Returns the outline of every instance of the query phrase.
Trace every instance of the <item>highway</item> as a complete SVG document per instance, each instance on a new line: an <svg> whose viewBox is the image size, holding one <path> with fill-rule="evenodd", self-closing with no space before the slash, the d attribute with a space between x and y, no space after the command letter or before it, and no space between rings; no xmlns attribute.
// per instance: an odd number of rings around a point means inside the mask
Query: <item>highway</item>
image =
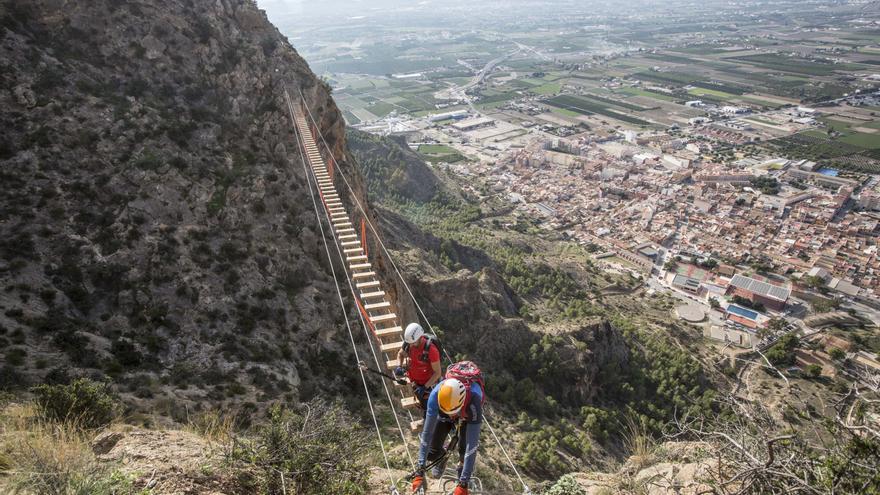
<svg viewBox="0 0 880 495"><path fill-rule="evenodd" d="M460 99L466 101L472 112L480 116L479 110L473 104L472 98L467 93L467 91L481 84L497 65L523 50L519 47L518 49L489 61L486 65L475 74L471 81L463 86L452 86L447 89L437 93L437 99Z"/></svg>

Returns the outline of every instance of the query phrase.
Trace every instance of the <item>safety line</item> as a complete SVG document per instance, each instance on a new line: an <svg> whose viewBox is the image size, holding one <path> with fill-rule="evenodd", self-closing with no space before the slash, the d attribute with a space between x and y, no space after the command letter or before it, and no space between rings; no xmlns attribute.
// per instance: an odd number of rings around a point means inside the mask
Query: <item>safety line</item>
<svg viewBox="0 0 880 495"><path fill-rule="evenodd" d="M363 216L392 266L426 324L434 337L439 339L431 324L406 281L382 239L359 200L341 167L338 167L339 174L342 178L350 192L352 198L357 205ZM509 455L489 422L488 418L484 415L484 421L489 428L496 442L504 454L510 466L517 477L526 494L531 493L530 489L523 479ZM301 101L325 148L329 152L331 150L307 105L305 105L305 98L300 87L299 89ZM444 344L443 349L444 355L451 364L453 361Z"/></svg>
<svg viewBox="0 0 880 495"><path fill-rule="evenodd" d="M339 302L350 338L353 352L357 360L360 360L342 295L336 275L331 254L328 246L325 232L318 210L318 206L306 164L306 159L303 152L305 145L296 125L292 104L288 93L285 88L285 96L296 136L299 141L298 146L305 175L316 216L317 223L321 232L321 236L328 259ZM382 454L385 462L387 475L392 488L396 488L396 483L392 475L390 464L381 434L376 415L370 395L364 371L359 369L360 374Z"/></svg>

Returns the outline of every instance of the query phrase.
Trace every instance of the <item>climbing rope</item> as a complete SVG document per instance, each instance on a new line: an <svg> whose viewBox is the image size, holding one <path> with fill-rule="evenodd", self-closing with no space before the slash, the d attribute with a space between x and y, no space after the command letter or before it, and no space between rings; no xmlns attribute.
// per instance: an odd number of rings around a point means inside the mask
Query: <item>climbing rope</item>
<svg viewBox="0 0 880 495"><path fill-rule="evenodd" d="M322 239L336 289L338 300L341 307L353 352L356 358L360 360L353 334L336 274L319 211L317 202L306 164L306 158L303 152L305 146L304 141L300 135L296 125L293 108L288 92L285 90L285 97L297 138L300 144L299 149L305 175L316 216L317 223L320 230ZM385 463L385 469L391 488L395 489L396 483L392 475L389 459L385 448L374 407L370 395L364 371L360 369L360 375L377 436L378 441Z"/></svg>
<svg viewBox="0 0 880 495"><path fill-rule="evenodd" d="M426 325L433 336L439 339L430 322L418 301L387 248L384 242L363 207L342 168L338 166L337 171L344 181L352 199L361 213L374 237L378 241L383 252L390 263ZM530 494L531 490L525 482L519 472L486 416L484 415L484 420L492 435L524 490L523 494ZM307 105L303 104L309 118L315 128L319 138L328 152L331 150L311 112ZM450 363L454 361L444 345L443 352L446 358ZM305 102L305 98L301 88L298 88L300 95L301 101Z"/></svg>

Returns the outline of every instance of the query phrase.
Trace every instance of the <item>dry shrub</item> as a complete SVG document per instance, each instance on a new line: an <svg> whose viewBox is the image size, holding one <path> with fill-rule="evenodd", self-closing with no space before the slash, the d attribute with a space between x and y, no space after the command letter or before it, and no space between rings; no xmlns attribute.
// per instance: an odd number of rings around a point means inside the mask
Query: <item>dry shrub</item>
<svg viewBox="0 0 880 495"><path fill-rule="evenodd" d="M626 417L623 434L624 447L630 452L630 461L637 470L644 468L652 463L654 456L656 444L649 432L646 422L636 415L631 414Z"/></svg>
<svg viewBox="0 0 880 495"><path fill-rule="evenodd" d="M190 418L185 428L185 430L195 434L214 444L226 445L231 443L234 436L236 425L236 415L229 413L216 410L212 410L198 414Z"/></svg>
<svg viewBox="0 0 880 495"><path fill-rule="evenodd" d="M76 424L69 422L54 422L44 420L34 404L11 404L0 410L0 468L8 476L0 482L0 492L13 494L22 493L41 495L103 495L131 493L131 479L99 463L92 452L89 443L92 433Z"/></svg>

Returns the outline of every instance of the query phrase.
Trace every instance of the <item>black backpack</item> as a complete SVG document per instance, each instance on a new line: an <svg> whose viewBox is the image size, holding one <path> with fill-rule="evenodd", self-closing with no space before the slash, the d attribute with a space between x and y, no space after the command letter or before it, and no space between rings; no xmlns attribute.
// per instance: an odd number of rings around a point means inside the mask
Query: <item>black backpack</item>
<svg viewBox="0 0 880 495"><path fill-rule="evenodd" d="M429 363L429 356L430 346L435 345L440 355L442 360L443 349L438 339L432 337L426 336L426 342L421 355L420 360L424 362ZM409 351L410 344L404 342L403 348L404 352L408 353Z"/></svg>

